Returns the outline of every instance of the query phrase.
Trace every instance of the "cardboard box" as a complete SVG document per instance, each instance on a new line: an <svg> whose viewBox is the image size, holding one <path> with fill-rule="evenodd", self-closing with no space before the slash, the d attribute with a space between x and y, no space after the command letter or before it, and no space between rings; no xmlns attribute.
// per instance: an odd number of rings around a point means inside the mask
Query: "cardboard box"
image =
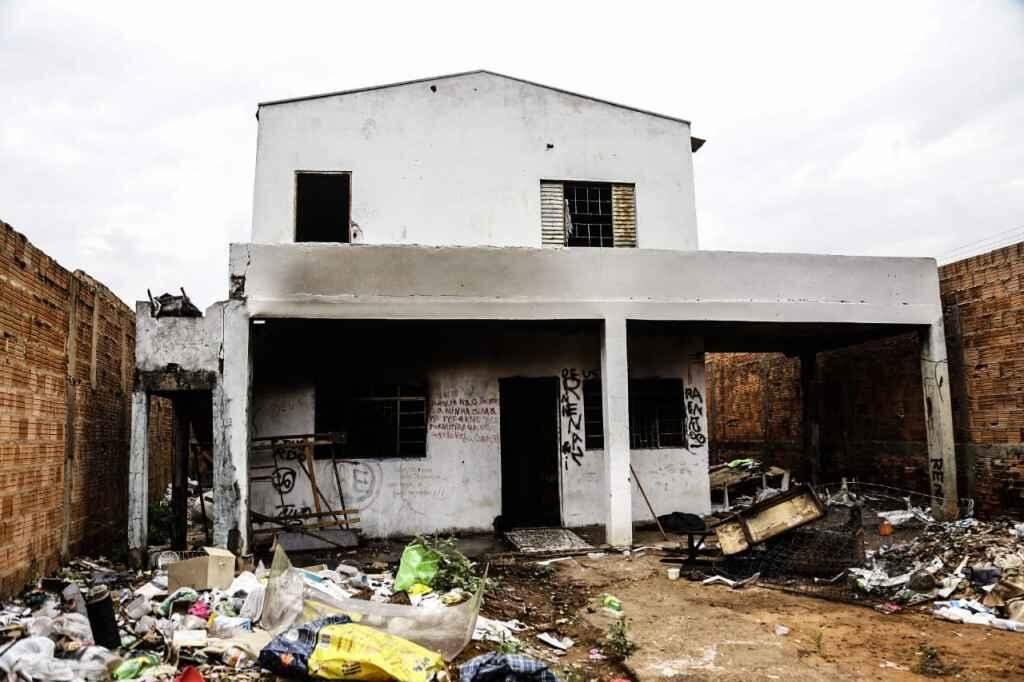
<svg viewBox="0 0 1024 682"><path fill-rule="evenodd" d="M167 566L168 576L168 590L171 594L180 587L190 587L197 590L226 589L231 583L235 576L235 557L233 553L225 549L214 547L205 547L206 556L202 556L172 563Z"/></svg>

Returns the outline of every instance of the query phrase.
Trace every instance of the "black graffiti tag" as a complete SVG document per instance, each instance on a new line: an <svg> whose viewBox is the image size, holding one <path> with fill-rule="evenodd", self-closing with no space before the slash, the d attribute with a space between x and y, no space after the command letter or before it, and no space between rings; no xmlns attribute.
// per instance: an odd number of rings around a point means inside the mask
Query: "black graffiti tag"
<svg viewBox="0 0 1024 682"><path fill-rule="evenodd" d="M562 368L561 376L560 416L564 425L560 449L567 469L570 456L577 465L581 466L585 448L582 433L583 426L582 403L582 379L578 371L574 368Z"/></svg>
<svg viewBox="0 0 1024 682"><path fill-rule="evenodd" d="M271 478L271 484L275 491L283 495L292 491L294 487L296 479L296 471L290 467L278 467L274 469Z"/></svg>
<svg viewBox="0 0 1024 682"><path fill-rule="evenodd" d="M695 387L687 387L684 391L686 418L686 434L688 447L701 447L707 443L707 438L703 430L704 410L704 402L700 390Z"/></svg>

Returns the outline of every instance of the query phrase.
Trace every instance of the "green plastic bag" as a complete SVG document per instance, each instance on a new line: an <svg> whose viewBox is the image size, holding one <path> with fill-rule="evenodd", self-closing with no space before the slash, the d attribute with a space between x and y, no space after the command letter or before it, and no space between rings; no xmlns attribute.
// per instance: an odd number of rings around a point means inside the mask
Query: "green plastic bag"
<svg viewBox="0 0 1024 682"><path fill-rule="evenodd" d="M123 662L117 667L113 673L114 680L121 680L134 679L140 677L145 670L156 665L160 664L161 660L159 656L151 653L147 653L142 655L128 659Z"/></svg>
<svg viewBox="0 0 1024 682"><path fill-rule="evenodd" d="M418 582L431 587L434 579L437 574L440 560L440 555L421 544L414 543L406 546L402 555L394 586L395 591L402 592L407 590Z"/></svg>

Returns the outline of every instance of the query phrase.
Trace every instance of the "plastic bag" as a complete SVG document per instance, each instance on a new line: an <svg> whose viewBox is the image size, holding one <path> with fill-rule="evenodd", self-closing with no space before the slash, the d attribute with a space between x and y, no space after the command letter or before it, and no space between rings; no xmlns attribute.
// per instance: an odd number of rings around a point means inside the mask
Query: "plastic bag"
<svg viewBox="0 0 1024 682"><path fill-rule="evenodd" d="M395 581L394 590L398 592L406 591L416 583L421 583L428 586L432 586L437 573L440 559L439 555L422 544L413 543L406 546L403 551Z"/></svg>
<svg viewBox="0 0 1024 682"><path fill-rule="evenodd" d="M52 635L67 637L80 643L86 646L93 644L93 633L88 618L77 613L67 613L55 618L52 622Z"/></svg>
<svg viewBox="0 0 1024 682"><path fill-rule="evenodd" d="M349 616L351 620L411 641L442 654L446 661L451 661L462 651L471 639L482 599L487 570L478 590L468 601L449 607L438 604L428 607L416 607L339 597L319 585L303 584L302 571L291 569L292 575L298 577L300 590L297 596L293 593L294 584L285 590L272 578L268 585L261 626L277 635L288 627L280 627L280 613L297 608L297 612L288 611L290 625L301 614L300 622L309 622L329 616L343 614ZM279 555L275 552L274 565L278 568L291 565L283 549ZM286 572L279 574L278 579L286 576ZM272 626L279 627L275 632Z"/></svg>
<svg viewBox="0 0 1024 682"><path fill-rule="evenodd" d="M0 672L4 673L4 679L18 679L18 674L24 673L23 677L31 678L31 668L35 663L52 660L54 655L55 643L47 637L35 636L21 639L5 649L3 655L0 655Z"/></svg>
<svg viewBox="0 0 1024 682"><path fill-rule="evenodd" d="M252 631L252 621L248 618L224 616L217 614L213 614L207 622L209 635L213 637L228 639L240 632L248 631Z"/></svg>
<svg viewBox="0 0 1024 682"><path fill-rule="evenodd" d="M278 545L275 552L267 585L260 621L262 627L274 634L282 632L291 626L303 611L303 599L304 579L301 571L294 569L284 550Z"/></svg>
<svg viewBox="0 0 1024 682"><path fill-rule="evenodd" d="M360 680L368 682L385 682L393 678L402 682L428 682L435 673L445 669L442 656L409 641L362 625L348 623L344 624L327 625L320 630L314 650L308 661L309 674L314 677L330 680Z"/></svg>
<svg viewBox="0 0 1024 682"><path fill-rule="evenodd" d="M349 618L345 616L332 616L288 629L276 637L259 652L258 661L260 666L282 677L294 677L303 678L307 676L309 659L316 644L320 630L327 625L349 623Z"/></svg>
<svg viewBox="0 0 1024 682"><path fill-rule="evenodd" d="M198 592L191 588L185 587L181 587L165 599L160 606L159 610L162 615L167 616L171 614L174 604L178 602L194 603L199 597Z"/></svg>
<svg viewBox="0 0 1024 682"><path fill-rule="evenodd" d="M161 658L155 654L148 653L125 660L117 667L113 674L113 679L118 680L133 679L140 676L142 672L149 668L160 664Z"/></svg>

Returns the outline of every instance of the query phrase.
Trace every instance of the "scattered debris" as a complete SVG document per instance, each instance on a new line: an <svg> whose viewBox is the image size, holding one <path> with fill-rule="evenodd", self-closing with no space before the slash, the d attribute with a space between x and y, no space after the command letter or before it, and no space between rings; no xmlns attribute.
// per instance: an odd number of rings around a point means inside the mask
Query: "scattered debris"
<svg viewBox="0 0 1024 682"><path fill-rule="evenodd" d="M573 532L564 528L531 528L506 531L504 536L519 552L528 553L536 553L559 552L583 550L594 550L593 546L588 543Z"/></svg>
<svg viewBox="0 0 1024 682"><path fill-rule="evenodd" d="M547 644L561 651L566 651L572 647L574 643L572 639L567 637L559 638L547 632L537 635L537 638Z"/></svg>
<svg viewBox="0 0 1024 682"><path fill-rule="evenodd" d="M460 666L460 682L516 682L520 681L539 682L558 682L557 678L545 663L520 654L506 654L493 652L474 658Z"/></svg>
<svg viewBox="0 0 1024 682"><path fill-rule="evenodd" d="M771 497L745 510L731 516L717 525L714 529L721 550L726 555L736 554L781 534L817 520L825 516L825 508L811 487L800 486L786 493Z"/></svg>
<svg viewBox="0 0 1024 682"><path fill-rule="evenodd" d="M180 288L181 296L173 295L167 292L155 298L147 288L147 294L149 298L152 316L156 318L165 317L202 317L202 313L191 301L183 288Z"/></svg>

